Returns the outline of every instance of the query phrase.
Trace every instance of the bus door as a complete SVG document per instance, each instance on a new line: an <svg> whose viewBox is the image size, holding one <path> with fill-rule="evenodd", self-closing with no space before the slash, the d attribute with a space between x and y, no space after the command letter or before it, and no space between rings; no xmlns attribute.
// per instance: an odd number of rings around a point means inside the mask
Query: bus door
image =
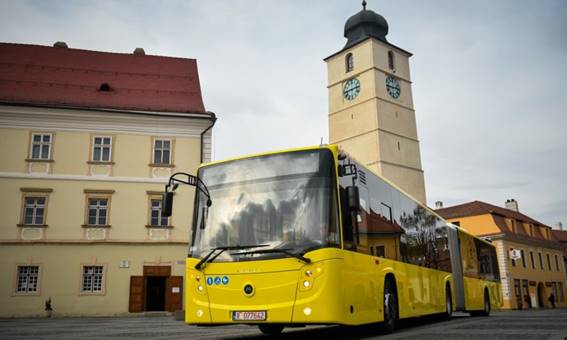
<svg viewBox="0 0 567 340"><path fill-rule="evenodd" d="M452 270L453 284L453 289L452 293L455 298L455 305L457 311L465 311L464 283L462 266L460 241L457 229L451 225L447 225L448 236Z"/></svg>

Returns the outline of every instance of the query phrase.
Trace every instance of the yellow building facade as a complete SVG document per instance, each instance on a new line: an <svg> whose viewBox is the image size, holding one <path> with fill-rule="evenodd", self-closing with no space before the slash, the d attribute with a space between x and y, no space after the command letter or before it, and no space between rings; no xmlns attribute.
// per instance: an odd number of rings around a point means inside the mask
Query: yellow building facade
<svg viewBox="0 0 567 340"><path fill-rule="evenodd" d="M450 222L458 225L473 234L491 240L496 247L503 294L503 309L518 309L551 307L550 298L553 294L556 306L567 307L567 286L565 265L562 259L562 246L554 236L551 228L517 211L517 201L508 200L508 209L477 201L436 210L439 214Z"/></svg>
<svg viewBox="0 0 567 340"><path fill-rule="evenodd" d="M114 93L100 93L100 88L80 85L102 99L82 107L45 102L38 105L39 98L32 91L28 94L33 105L0 90L0 191L0 270L0 317L55 315L118 315L133 312L174 311L183 309L183 279L185 259L187 254L193 205L193 188L179 190L175 203L176 214L170 218L161 217L161 195L168 177L176 171L194 173L201 162L210 160L211 128L215 118L213 113L159 111L146 107L134 109L114 108L121 100L132 106L132 84L127 92L122 81L114 76L108 81ZM45 54L56 53L60 61L78 50L58 51L56 47L35 47L40 55L47 49ZM117 58L100 52L81 51L83 60ZM124 55L126 61L139 57L141 63L168 62L158 57ZM34 61L50 71L53 66L48 56ZM21 46L0 46L7 56L20 50ZM50 87L55 89L62 81L58 75L50 76L53 82ZM109 75L99 70L90 70L98 77ZM75 97L86 101L91 94L80 95ZM80 72L62 67L59 72ZM95 102L109 107L93 108ZM13 69L20 67L15 60ZM80 66L66 64L68 68Z"/></svg>
<svg viewBox="0 0 567 340"><path fill-rule="evenodd" d="M422 167L413 100L409 61L412 54L394 45L387 41L388 25L385 19L377 13L364 9L350 18L345 25L345 37L348 41L342 49L325 59L328 69L329 116L329 142L340 145L343 149L374 172L387 178L422 203L426 205L424 174Z"/></svg>

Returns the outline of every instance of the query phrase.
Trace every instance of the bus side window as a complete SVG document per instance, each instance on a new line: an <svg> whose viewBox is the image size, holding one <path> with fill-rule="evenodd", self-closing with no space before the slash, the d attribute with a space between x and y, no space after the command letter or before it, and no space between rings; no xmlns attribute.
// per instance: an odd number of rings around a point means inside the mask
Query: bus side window
<svg viewBox="0 0 567 340"><path fill-rule="evenodd" d="M340 189L341 203L342 225L343 240L344 240L346 249L352 249L354 245L354 241L353 226L352 222L353 214L349 211L347 201L348 203L348 198L346 189L341 186Z"/></svg>

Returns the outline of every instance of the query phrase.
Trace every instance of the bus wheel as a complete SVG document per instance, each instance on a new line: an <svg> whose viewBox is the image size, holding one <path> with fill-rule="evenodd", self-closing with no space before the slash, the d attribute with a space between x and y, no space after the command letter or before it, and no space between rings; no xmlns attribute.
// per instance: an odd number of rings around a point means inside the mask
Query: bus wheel
<svg viewBox="0 0 567 340"><path fill-rule="evenodd" d="M445 295L446 299L445 308L446 306L446 311L443 315L443 318L448 319L450 319L452 316L453 307L452 306L452 299L451 290L449 286L447 284L446 288L446 292Z"/></svg>
<svg viewBox="0 0 567 340"><path fill-rule="evenodd" d="M471 315L474 316L489 316L491 311L490 297L489 296L488 290L485 289L484 294L484 300L483 309L484 310L471 312Z"/></svg>
<svg viewBox="0 0 567 340"><path fill-rule="evenodd" d="M271 335L275 335L279 334L283 331L284 327L283 325L275 324L261 324L263 325L259 325L259 327L260 331L264 334Z"/></svg>
<svg viewBox="0 0 567 340"><path fill-rule="evenodd" d="M396 324L398 317L398 305L396 289L395 284L392 279L386 279L384 289L384 313L383 330L387 333L392 333L395 329Z"/></svg>
<svg viewBox="0 0 567 340"><path fill-rule="evenodd" d="M484 294L484 306L483 311L479 314L482 316L489 316L491 311L490 297L489 296L488 290L485 289Z"/></svg>

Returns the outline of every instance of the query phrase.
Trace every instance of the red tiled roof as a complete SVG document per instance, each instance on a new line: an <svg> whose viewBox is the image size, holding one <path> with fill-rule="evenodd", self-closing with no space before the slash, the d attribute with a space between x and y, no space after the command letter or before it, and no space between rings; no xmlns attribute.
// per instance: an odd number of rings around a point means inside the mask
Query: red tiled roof
<svg viewBox="0 0 567 340"><path fill-rule="evenodd" d="M494 213L503 216L543 226L545 226L544 224L516 211L500 207L479 201L474 201L468 203L435 210L439 215L446 219L456 218L468 216L473 216Z"/></svg>
<svg viewBox="0 0 567 340"><path fill-rule="evenodd" d="M0 102L5 103L92 108L189 113L204 113L205 109L203 104L196 62L192 59L104 52L45 46L4 43L0 43ZM103 83L107 83L111 90L107 92L98 90Z"/></svg>
<svg viewBox="0 0 567 340"><path fill-rule="evenodd" d="M552 230L552 233L558 241L563 243L567 243L567 231L561 230Z"/></svg>
<svg viewBox="0 0 567 340"><path fill-rule="evenodd" d="M549 227L538 221L516 211L496 206L480 201L474 201L468 203L435 210L439 215L446 219L450 219L488 214L491 214L494 221L498 228L505 234L515 234L521 237L543 240L556 241L555 233L552 233L550 238L548 239L544 236L542 228L549 228ZM510 218L524 222L531 223L535 226L534 231L534 235L529 235L524 228L523 223L516 223L515 233L507 224L504 218Z"/></svg>

